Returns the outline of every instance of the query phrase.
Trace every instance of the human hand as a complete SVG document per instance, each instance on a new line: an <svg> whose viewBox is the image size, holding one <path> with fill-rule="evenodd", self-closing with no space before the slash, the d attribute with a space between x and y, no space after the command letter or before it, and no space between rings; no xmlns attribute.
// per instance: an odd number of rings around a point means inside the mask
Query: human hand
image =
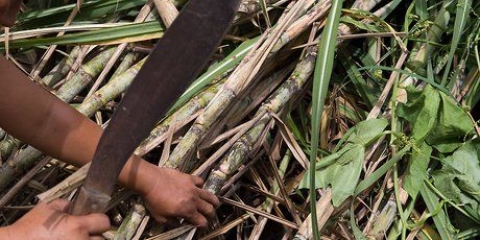
<svg viewBox="0 0 480 240"><path fill-rule="evenodd" d="M202 188L204 182L201 178L180 172L176 170L167 168L161 168L151 165L154 167L142 172L142 179L156 179L149 184L144 184L144 189L140 191L146 202L147 207L152 215L157 221L165 223L170 220L178 218L182 218L199 227L206 227L208 224L207 218L211 218L215 216L215 209L219 204L218 198L213 194Z"/></svg>
<svg viewBox="0 0 480 240"><path fill-rule="evenodd" d="M69 202L65 200L55 200L48 204L41 202L34 208L11 226L9 226L9 231L10 239L28 240L32 239L39 240L89 240L104 239L98 236L109 229L110 225L109 219L106 215L98 213L80 216L75 216L67 214Z"/></svg>

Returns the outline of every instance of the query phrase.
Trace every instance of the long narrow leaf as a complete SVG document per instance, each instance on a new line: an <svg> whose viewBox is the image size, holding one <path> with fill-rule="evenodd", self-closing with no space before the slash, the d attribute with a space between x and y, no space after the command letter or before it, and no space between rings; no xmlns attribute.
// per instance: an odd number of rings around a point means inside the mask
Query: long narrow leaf
<svg viewBox="0 0 480 240"><path fill-rule="evenodd" d="M332 1L332 4L325 28L322 34L314 73L312 117L311 125L312 129L312 151L310 157L310 185L310 209L312 216L312 227L313 235L315 240L319 240L319 235L317 223L316 209L315 172L315 166L319 141L320 126L325 99L326 98L334 61L341 11L343 0Z"/></svg>
<svg viewBox="0 0 480 240"><path fill-rule="evenodd" d="M462 34L471 9L472 0L459 0L457 4L455 22L452 40L450 47L450 51L448 57L448 62L445 69L441 83L442 86L446 86L448 77L450 73L451 66Z"/></svg>

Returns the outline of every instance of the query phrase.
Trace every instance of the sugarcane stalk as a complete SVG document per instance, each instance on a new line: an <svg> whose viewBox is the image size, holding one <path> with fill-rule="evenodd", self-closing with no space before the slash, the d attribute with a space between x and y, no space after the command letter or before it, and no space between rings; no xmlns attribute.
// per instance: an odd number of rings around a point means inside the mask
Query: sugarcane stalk
<svg viewBox="0 0 480 240"><path fill-rule="evenodd" d="M42 152L30 146L20 151L18 155L12 158L3 164L0 169L0 191L3 191L15 178L17 176L29 169L36 163L42 155Z"/></svg>
<svg viewBox="0 0 480 240"><path fill-rule="evenodd" d="M425 33L426 37L425 43L419 43L412 49L411 53L411 57L407 63L408 68L417 73L421 75L425 75L424 69L427 63L427 60L430 59L436 47L433 43L437 43L443 35L448 28L449 17L449 13L446 7L442 7L436 17L428 32ZM403 76L401 79L407 78L407 76Z"/></svg>
<svg viewBox="0 0 480 240"><path fill-rule="evenodd" d="M79 48L78 46L73 48L69 55L67 56L61 61L47 74L42 78L43 83L48 87L52 87L59 81L67 75L80 51L80 46Z"/></svg>
<svg viewBox="0 0 480 240"><path fill-rule="evenodd" d="M152 130L150 134L140 145L135 151L135 154L143 155L144 154L151 150L149 146L151 146L156 140L167 132L173 122L179 122L183 121L193 115L197 112L205 107L213 98L226 79L222 79L222 80L206 89L192 99L180 108L173 114L164 120Z"/></svg>
<svg viewBox="0 0 480 240"><path fill-rule="evenodd" d="M158 12L163 22L167 28L171 25L175 18L178 16L179 12L171 0L153 0L157 9Z"/></svg>
<svg viewBox="0 0 480 240"><path fill-rule="evenodd" d="M283 47L297 37L311 26L312 23L325 16L329 10L331 6L331 0L321 0L323 1L316 4L301 17L292 24L281 36L276 44L272 50L272 54L277 52Z"/></svg>
<svg viewBox="0 0 480 240"><path fill-rule="evenodd" d="M139 55L138 53L130 52L126 54L121 62L115 71L110 79L114 79L118 77L121 74L125 72L133 66L134 64L138 59Z"/></svg>
<svg viewBox="0 0 480 240"><path fill-rule="evenodd" d="M146 210L143 204L134 204L132 208L131 207L131 211L124 220L120 226L117 233L113 239L114 240L128 240L132 239L135 235L137 230L146 214Z"/></svg>
<svg viewBox="0 0 480 240"><path fill-rule="evenodd" d="M121 74L117 75L114 79L110 80L107 84L100 89L89 97L84 100L77 108L78 111L87 116L91 116L99 109L106 104L115 98L127 89L133 81L138 72L141 68L146 60L146 57L126 71Z"/></svg>
<svg viewBox="0 0 480 240"><path fill-rule="evenodd" d="M256 220L258 221L254 228L253 229L250 235L249 240L258 240L260 237L268 220L268 219L264 217L260 217ZM284 176L291 159L291 152L287 151L280 163L279 170L279 174L282 179ZM262 203L262 208L265 212L269 213L272 209L275 202L271 199L267 198L263 204ZM274 182L274 183L269 192L274 195L278 195L280 191L280 187L278 183L279 182Z"/></svg>
<svg viewBox="0 0 480 240"><path fill-rule="evenodd" d="M234 173L238 168L246 159L253 146L271 118L267 113L270 112L278 113L283 107L296 93L300 92L303 87L313 72L316 58L317 48L312 46L306 48L301 59L290 76L285 82L266 102L257 112L255 116L264 115L255 126L251 128L248 132L235 143L216 169L213 170L206 182L204 188L214 193L218 193L221 188L230 175Z"/></svg>
<svg viewBox="0 0 480 240"><path fill-rule="evenodd" d="M221 133L225 125L227 129L231 129L239 125L240 121L248 115L264 101L282 82L285 78L292 70L293 66L289 66L272 74L265 79L250 87L244 92L249 94L240 98L233 103L231 107L220 121L216 125L217 127L211 129L203 141L199 148L207 147L213 143Z"/></svg>
<svg viewBox="0 0 480 240"><path fill-rule="evenodd" d="M198 117L193 125L172 152L168 161L169 166L176 168L183 165L187 158L194 151L205 134L224 111L233 101L238 94L247 87L258 72L281 35L294 21L300 17L298 13L305 9L305 5L311 1L308 0L299 0L289 12L285 14L281 21L273 28L271 34L267 31L263 36L264 41L259 41L257 47L253 49L244 59L228 79L221 89L199 117Z"/></svg>
<svg viewBox="0 0 480 240"><path fill-rule="evenodd" d="M4 161L8 159L13 151L19 147L21 143L19 140L10 135L6 135L4 139L1 141L0 142L0 159Z"/></svg>
<svg viewBox="0 0 480 240"><path fill-rule="evenodd" d="M65 102L69 102L83 90L94 78L98 76L115 51L115 48L108 48L96 56L91 60L83 65L73 76L70 80L63 84L61 88L57 91L56 96Z"/></svg>

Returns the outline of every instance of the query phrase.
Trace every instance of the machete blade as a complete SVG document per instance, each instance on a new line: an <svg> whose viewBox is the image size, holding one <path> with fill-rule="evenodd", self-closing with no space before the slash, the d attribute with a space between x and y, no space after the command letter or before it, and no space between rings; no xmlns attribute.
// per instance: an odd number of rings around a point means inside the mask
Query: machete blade
<svg viewBox="0 0 480 240"><path fill-rule="evenodd" d="M87 177L76 198L70 212L78 215L104 211L114 190L119 173L130 156L143 139L147 136L159 119L165 115L171 106L185 90L206 64L226 32L236 13L240 0L193 0L188 2L162 38L158 42L155 48L129 88L100 139Z"/></svg>

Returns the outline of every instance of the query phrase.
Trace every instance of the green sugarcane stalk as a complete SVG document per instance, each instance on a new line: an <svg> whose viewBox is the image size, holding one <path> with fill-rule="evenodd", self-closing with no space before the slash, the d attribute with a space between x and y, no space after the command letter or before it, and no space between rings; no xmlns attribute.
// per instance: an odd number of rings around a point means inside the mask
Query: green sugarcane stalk
<svg viewBox="0 0 480 240"><path fill-rule="evenodd" d="M102 107L106 104L111 101L125 91L130 85L133 81L138 72L141 68L146 60L146 57L136 64L116 77L112 79L104 86L96 92L82 102L77 108L78 111L85 115L90 117L92 115Z"/></svg>
<svg viewBox="0 0 480 240"><path fill-rule="evenodd" d="M264 99L259 99L259 96L267 96L271 94L283 80L292 70L293 66L291 68L290 66L272 74L265 79L259 82L250 88L245 91L248 95L234 102L232 107L225 115L226 117L221 121L231 128L238 125L242 119L250 113L249 108L254 101L264 101ZM267 94L263 93L267 90ZM223 123L218 125L223 126ZM259 105L262 102L258 102Z"/></svg>
<svg viewBox="0 0 480 240"><path fill-rule="evenodd" d="M149 151L148 147L157 138L165 134L168 130L173 122L174 120L179 122L183 121L196 113L200 110L207 106L219 90L226 79L225 78L220 81L214 84L200 93L180 108L173 114L168 117L164 120L152 130L149 136L142 142L140 146L136 149L135 154L142 155ZM176 168L177 166L170 165L170 163L166 161L165 166L172 168Z"/></svg>
<svg viewBox="0 0 480 240"><path fill-rule="evenodd" d="M450 19L448 10L444 7L442 7L437 15L433 23L426 34L426 42L417 44L411 52L410 58L407 63L408 69L421 75L425 77L426 73L424 69L427 63L427 60L430 59L434 51L437 47L433 43L438 43L440 39L448 28L448 24ZM401 79L404 79L408 76L402 76Z"/></svg>
<svg viewBox="0 0 480 240"><path fill-rule="evenodd" d="M71 69L73 64L75 60L79 54L81 48L78 46L73 48L69 55L66 57L61 61L47 74L42 78L43 83L47 86L49 87L53 87L56 83L66 76Z"/></svg>
<svg viewBox="0 0 480 240"><path fill-rule="evenodd" d="M10 135L6 135L2 141L0 141L0 159L4 161L8 159L13 151L19 147L21 143L18 139L15 138Z"/></svg>
<svg viewBox="0 0 480 240"><path fill-rule="evenodd" d="M286 29L297 19L301 17L299 13L301 13L311 1L297 1L290 11L284 14L281 22L276 25L271 33L267 31L263 35L265 41L259 43L261 45L249 54L245 58L235 70L215 97L205 109L205 110L196 120L193 125L184 137L174 149L171 154L168 161L172 163L176 166L183 166L184 163L196 148L206 133L233 101L240 92L250 85L254 75L258 73L259 68L265 61L267 56L276 44L284 29Z"/></svg>
<svg viewBox="0 0 480 240"><path fill-rule="evenodd" d="M134 206L132 207L130 212L126 217L120 226L113 240L128 240L132 239L135 235L138 228L142 222L143 219L146 215L146 211L145 207L141 204L134 204Z"/></svg>
<svg viewBox="0 0 480 240"><path fill-rule="evenodd" d="M71 79L61 86L61 88L57 91L56 96L65 102L69 102L76 96L90 83L98 76L109 60L112 56L116 48L109 48L96 55L93 59L86 63L73 75Z"/></svg>
<svg viewBox="0 0 480 240"><path fill-rule="evenodd" d="M264 217L259 217L257 224L255 224L255 226L252 231L248 240L258 240L260 236L263 231L268 219ZM291 153L292 152L288 151L287 152L283 158L280 163L279 170L279 175L282 179L284 176L291 159ZM269 198L268 197L262 205L262 208L265 212L270 213L275 203L275 201ZM280 191L280 188L278 182L274 182L274 183L269 192L270 193L274 195L278 195Z"/></svg>
<svg viewBox="0 0 480 240"><path fill-rule="evenodd" d="M15 178L24 172L32 167L35 163L39 161L40 157L44 155L42 152L30 146L20 151L18 155L4 163L0 169L0 191L3 191Z"/></svg>
<svg viewBox="0 0 480 240"><path fill-rule="evenodd" d="M301 59L290 76L285 82L266 102L258 111L256 116L263 115L259 122L235 143L230 150L222 160L217 168L212 171L205 184L204 188L214 193L218 193L221 188L230 175L234 173L238 168L244 162L263 131L264 131L267 124L271 119L268 112L278 113L283 107L296 93L300 92L310 76L313 72L315 64L317 48L314 46L310 46L305 49Z"/></svg>
<svg viewBox="0 0 480 240"><path fill-rule="evenodd" d="M121 74L127 71L130 67L134 65L134 64L137 60L139 56L139 54L138 53L130 52L128 53L127 53L119 65L110 79L114 79L120 75Z"/></svg>

